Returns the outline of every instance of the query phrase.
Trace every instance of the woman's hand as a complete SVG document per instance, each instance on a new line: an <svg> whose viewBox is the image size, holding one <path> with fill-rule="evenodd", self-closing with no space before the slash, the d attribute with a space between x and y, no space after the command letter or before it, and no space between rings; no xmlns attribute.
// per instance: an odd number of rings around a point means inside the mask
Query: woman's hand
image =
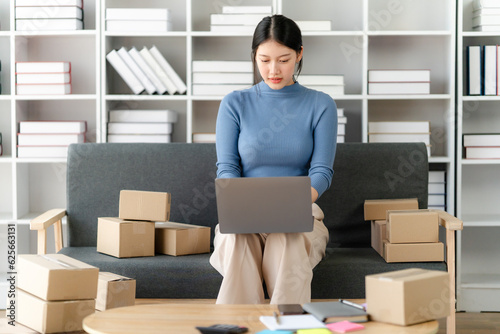
<svg viewBox="0 0 500 334"><path fill-rule="evenodd" d="M312 186L311 189L311 193L312 203L314 203L318 198L318 193Z"/></svg>

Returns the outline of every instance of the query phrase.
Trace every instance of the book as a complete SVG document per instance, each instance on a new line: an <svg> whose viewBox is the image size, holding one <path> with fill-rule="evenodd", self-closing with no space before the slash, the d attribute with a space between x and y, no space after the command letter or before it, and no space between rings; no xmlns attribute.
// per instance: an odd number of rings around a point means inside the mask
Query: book
<svg viewBox="0 0 500 334"><path fill-rule="evenodd" d="M106 31L111 32L165 32L172 31L172 21L162 21L158 20L154 21L148 20L107 20L106 23Z"/></svg>
<svg viewBox="0 0 500 334"><path fill-rule="evenodd" d="M141 55L146 62L156 74L163 83L167 89L167 91L170 95L174 95L177 91L177 87L153 56L149 50L145 46L140 52Z"/></svg>
<svg viewBox="0 0 500 334"><path fill-rule="evenodd" d="M336 322L341 321L348 320L352 322L364 322L368 321L368 314L363 310L345 304L338 301L330 301L326 302L312 302L303 304L303 309L307 312L315 316L319 320L326 323Z"/></svg>
<svg viewBox="0 0 500 334"><path fill-rule="evenodd" d="M31 7L16 7L15 12L15 19L51 19L55 18L60 19L76 19L83 20L83 11L81 7L73 6L35 6Z"/></svg>
<svg viewBox="0 0 500 334"><path fill-rule="evenodd" d="M177 122L177 114L175 111L167 110L109 110L109 122L144 122L148 123L159 122L164 122L173 123Z"/></svg>
<svg viewBox="0 0 500 334"><path fill-rule="evenodd" d="M394 70L368 70L368 82L430 82L430 70L411 70L407 69L403 70Z"/></svg>
<svg viewBox="0 0 500 334"><path fill-rule="evenodd" d="M424 142L426 145L430 145L430 133L378 133L372 134L368 134L370 144L371 143L376 142L380 143L399 142Z"/></svg>
<svg viewBox="0 0 500 334"><path fill-rule="evenodd" d="M73 143L85 143L85 133L52 134L44 133L34 134L18 133L18 145L23 146L67 146Z"/></svg>
<svg viewBox="0 0 500 334"><path fill-rule="evenodd" d="M134 94L141 94L145 89L142 84L125 62L118 54L116 50L111 50L106 56L106 58L113 68L117 71L120 76L130 88Z"/></svg>
<svg viewBox="0 0 500 334"><path fill-rule="evenodd" d="M344 85L344 75L307 75L301 74L298 78L298 82L302 85L306 86L309 85Z"/></svg>
<svg viewBox="0 0 500 334"><path fill-rule="evenodd" d="M492 8L500 8L500 2L497 0L473 0L473 9Z"/></svg>
<svg viewBox="0 0 500 334"><path fill-rule="evenodd" d="M61 62L55 61L53 62L15 62L16 68L16 74L23 73L67 73L71 71L71 62Z"/></svg>
<svg viewBox="0 0 500 334"><path fill-rule="evenodd" d="M203 133L199 132L197 133L193 133L192 138L192 142L195 143L215 143L216 141L216 134L214 133Z"/></svg>
<svg viewBox="0 0 500 334"><path fill-rule="evenodd" d="M224 73L222 72L237 73L253 73L253 66L251 61L236 61L200 60L196 60L192 62L192 72L217 72Z"/></svg>
<svg viewBox="0 0 500 334"><path fill-rule="evenodd" d="M445 195L443 194L429 194L428 197L428 205L431 206L444 206L446 201Z"/></svg>
<svg viewBox="0 0 500 334"><path fill-rule="evenodd" d="M173 127L172 123L161 123L157 122L153 123L129 123L119 122L115 123L110 121L108 124L108 134L171 134Z"/></svg>
<svg viewBox="0 0 500 334"><path fill-rule="evenodd" d="M44 20L36 19L16 19L15 22L16 31L60 31L83 30L83 21L78 19L42 19Z"/></svg>
<svg viewBox="0 0 500 334"><path fill-rule="evenodd" d="M243 84L252 85L253 81L253 73L229 73L207 72L196 72L192 74L192 78L193 84Z"/></svg>
<svg viewBox="0 0 500 334"><path fill-rule="evenodd" d="M247 25L211 25L210 27L210 31L213 32L221 33L242 34L252 34L255 30L255 26Z"/></svg>
<svg viewBox="0 0 500 334"><path fill-rule="evenodd" d="M71 75L68 71L67 73L16 73L16 83L19 84L67 84L71 83Z"/></svg>
<svg viewBox="0 0 500 334"><path fill-rule="evenodd" d="M177 92L180 94L184 94L187 90L187 86L184 82L172 67L166 59L160 52L157 47L153 45L149 50L155 59L159 64L165 72L169 78L173 81L177 88Z"/></svg>
<svg viewBox="0 0 500 334"><path fill-rule="evenodd" d="M497 45L483 45L483 55L484 59L483 62L484 66L483 68L484 86L484 90L483 95L497 95L497 63L498 59L497 50ZM500 18L499 16L498 22L500 22Z"/></svg>
<svg viewBox="0 0 500 334"><path fill-rule="evenodd" d="M56 134L57 133L61 134L70 133L83 133L87 131L87 126L86 121L20 121L19 124L19 133L27 134L29 133L33 134L48 133Z"/></svg>
<svg viewBox="0 0 500 334"><path fill-rule="evenodd" d="M106 8L106 20L131 20L135 21L140 20L148 21L150 20L167 21L171 20L171 11L167 8Z"/></svg>
<svg viewBox="0 0 500 334"><path fill-rule="evenodd" d="M474 10L473 11L473 17L475 17L485 15L500 15L500 7L496 8L492 7L487 7L489 8L482 8Z"/></svg>
<svg viewBox="0 0 500 334"><path fill-rule="evenodd" d="M156 94L162 95L167 92L167 88L156 74L155 72L149 65L141 55L138 50L133 46L128 52L132 58L141 69L148 78L153 84L156 90Z"/></svg>
<svg viewBox="0 0 500 334"><path fill-rule="evenodd" d="M445 185L444 183L429 183L428 186L428 194L438 195L439 194L446 194Z"/></svg>
<svg viewBox="0 0 500 334"><path fill-rule="evenodd" d="M210 25L250 25L255 27L266 15L264 14L210 14Z"/></svg>
<svg viewBox="0 0 500 334"><path fill-rule="evenodd" d="M331 31L331 21L321 21L317 20L319 21L295 21L296 23L299 27L302 32L321 31Z"/></svg>
<svg viewBox="0 0 500 334"><path fill-rule="evenodd" d="M108 134L107 142L112 143L171 143L171 134L160 135L152 134L154 135L140 134Z"/></svg>
<svg viewBox="0 0 500 334"><path fill-rule="evenodd" d="M272 13L272 6L222 6L222 13L225 14L264 14L271 15Z"/></svg>
<svg viewBox="0 0 500 334"><path fill-rule="evenodd" d="M346 124L347 122L347 117L343 116L338 116L337 119L338 123L341 124Z"/></svg>
<svg viewBox="0 0 500 334"><path fill-rule="evenodd" d="M337 128L337 135L345 135L345 124L341 123L338 123Z"/></svg>
<svg viewBox="0 0 500 334"><path fill-rule="evenodd" d="M17 157L20 158L66 158L67 154L68 146L17 146Z"/></svg>
<svg viewBox="0 0 500 334"><path fill-rule="evenodd" d="M445 171L429 171L429 177L428 182L431 183L443 183L446 181L445 178Z"/></svg>
<svg viewBox="0 0 500 334"><path fill-rule="evenodd" d="M374 95L387 94L393 94L398 95L405 94L409 95L424 94L430 94L430 83L426 82L369 82L368 85L368 94Z"/></svg>
<svg viewBox="0 0 500 334"><path fill-rule="evenodd" d="M495 25L499 24L500 20L500 15L481 15L477 16L472 17L472 25L475 26L491 25Z"/></svg>
<svg viewBox="0 0 500 334"><path fill-rule="evenodd" d="M306 87L320 91L330 95L343 95L344 93L344 85L305 85Z"/></svg>
<svg viewBox="0 0 500 334"><path fill-rule="evenodd" d="M489 25L477 26L473 27L474 32L475 31L486 32L499 32L500 30L500 24L496 25Z"/></svg>
<svg viewBox="0 0 500 334"><path fill-rule="evenodd" d="M72 90L71 89L71 84L16 84L16 94L19 95L62 95L71 94Z"/></svg>
<svg viewBox="0 0 500 334"><path fill-rule="evenodd" d="M134 74L136 78L138 78L142 85L145 89L148 94L153 94L156 92L156 88L143 71L130 55L125 47L121 47L117 52L118 54L126 64L130 68Z"/></svg>
<svg viewBox="0 0 500 334"><path fill-rule="evenodd" d="M468 77L467 82L467 95L481 95L482 91L481 86L482 79L481 58L481 46L467 46L466 56L467 73Z"/></svg>
<svg viewBox="0 0 500 334"><path fill-rule="evenodd" d="M337 116L340 117L344 117L344 108L337 108Z"/></svg>
<svg viewBox="0 0 500 334"><path fill-rule="evenodd" d="M496 146L500 147L500 133L486 133L482 134L463 134L463 146L466 147L481 146L485 146L489 147Z"/></svg>
<svg viewBox="0 0 500 334"><path fill-rule="evenodd" d="M430 133L430 121L380 121L376 122L368 122L368 132L371 133Z"/></svg>
<svg viewBox="0 0 500 334"><path fill-rule="evenodd" d="M500 147L466 147L465 150L465 158L468 159L500 159Z"/></svg>
<svg viewBox="0 0 500 334"><path fill-rule="evenodd" d="M26 6L31 7L43 5L46 6L76 6L82 8L83 8L83 0L47 0L43 1L37 0L16 0L15 3L16 8L19 7L24 7Z"/></svg>
<svg viewBox="0 0 500 334"><path fill-rule="evenodd" d="M325 324L312 315L308 314L301 315L284 315L279 317L279 324L274 316L260 316L259 319L268 329L273 330L290 330L294 331L299 329L318 328L326 328Z"/></svg>
<svg viewBox="0 0 500 334"><path fill-rule="evenodd" d="M208 95L213 96L222 95L226 95L233 91L245 89L250 87L252 85L244 84L192 84L192 95Z"/></svg>

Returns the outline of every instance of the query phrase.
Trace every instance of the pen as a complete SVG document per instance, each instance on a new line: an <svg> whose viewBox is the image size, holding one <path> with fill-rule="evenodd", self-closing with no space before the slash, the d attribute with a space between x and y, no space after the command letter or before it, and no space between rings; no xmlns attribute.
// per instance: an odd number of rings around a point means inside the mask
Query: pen
<svg viewBox="0 0 500 334"><path fill-rule="evenodd" d="M280 324L280 318L278 313L276 312L274 312L274 317L277 324Z"/></svg>
<svg viewBox="0 0 500 334"><path fill-rule="evenodd" d="M339 303L340 302L349 306L365 311L365 308L361 305L345 300L341 299L339 299Z"/></svg>

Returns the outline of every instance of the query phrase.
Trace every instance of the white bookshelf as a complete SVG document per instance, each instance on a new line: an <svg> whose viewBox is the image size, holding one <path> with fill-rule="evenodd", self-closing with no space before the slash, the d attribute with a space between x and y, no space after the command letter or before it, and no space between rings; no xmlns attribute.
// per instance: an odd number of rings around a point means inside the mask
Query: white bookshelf
<svg viewBox="0 0 500 334"><path fill-rule="evenodd" d="M2 62L0 106L0 129L4 138L4 156L0 157L0 221L4 224L9 221L16 221L23 225L38 214L53 207L65 207L65 159L16 159L16 135L18 121L34 119L48 120L53 119L86 120L89 128L88 136L91 142L106 142L108 111L117 107L129 109L161 108L175 110L179 115L173 134L173 142L190 142L194 132L214 132L218 108L222 96L194 96L191 90L192 60L250 60L252 34L210 33L210 13L221 13L221 5L272 5L274 13L283 14L295 20L332 20L332 32L303 32L305 53L302 74L343 74L345 79L345 95L333 96L339 108L343 108L347 117L346 142L368 142L367 126L369 121L384 120L431 120L432 155L429 160L433 168L447 171L447 209L454 214L455 144L454 136L455 112L455 2L426 0L417 1L403 0L396 2L389 0L249 0L227 1L184 0L85 0L85 30L74 32L51 32L23 34L14 30L14 1L0 0L0 58ZM106 54L113 49L156 45L188 87L186 95L133 95L121 78L106 60ZM71 60L74 94L57 97L15 95L14 62L22 60ZM106 32L104 9L117 7L169 8L173 18L173 31L162 33L134 33ZM386 69L431 69L431 95L367 95L367 70ZM25 242L30 243L30 233L26 232Z"/></svg>
<svg viewBox="0 0 500 334"><path fill-rule="evenodd" d="M489 159L473 160L464 159L462 150L463 144L463 134L472 133L500 133L500 112L500 96L467 96L467 84L466 47L473 45L500 45L500 32L478 32L472 30L473 0L459 0L458 4L457 27L457 138L456 151L457 161L457 216L464 221L464 230L458 233L457 244L457 310L466 311L500 311L498 301L500 297L500 269L497 255L500 251L498 240L500 236L500 210L498 203L500 192L498 177L500 170L500 160Z"/></svg>

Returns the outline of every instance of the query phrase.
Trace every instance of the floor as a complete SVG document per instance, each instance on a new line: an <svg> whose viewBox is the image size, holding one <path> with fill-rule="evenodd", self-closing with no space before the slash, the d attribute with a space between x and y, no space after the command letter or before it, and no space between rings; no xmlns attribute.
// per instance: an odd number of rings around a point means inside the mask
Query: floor
<svg viewBox="0 0 500 334"><path fill-rule="evenodd" d="M464 313L456 313L456 334L496 334L500 333L500 312L484 313ZM33 334L37 333L22 326L17 326L14 328L7 324L7 318L4 310L0 310L0 334ZM168 301L164 300L138 299L135 304L164 303ZM438 334L446 334L446 319L441 319ZM213 303L213 300L196 300L192 302ZM76 334L85 332L73 332ZM190 300L183 300L184 303ZM170 302L179 302L175 300Z"/></svg>

